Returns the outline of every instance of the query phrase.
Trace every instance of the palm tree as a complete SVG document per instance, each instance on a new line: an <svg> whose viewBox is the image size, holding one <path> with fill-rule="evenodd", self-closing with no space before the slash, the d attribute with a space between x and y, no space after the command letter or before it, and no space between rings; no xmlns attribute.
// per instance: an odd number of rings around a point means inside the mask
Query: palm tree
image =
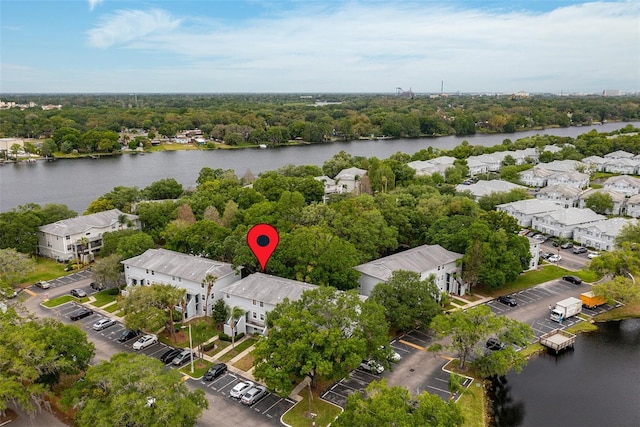
<svg viewBox="0 0 640 427"><path fill-rule="evenodd" d="M448 388L450 393L449 400L452 400L455 396L455 394L461 393L466 388L463 384L465 380L464 377L454 372L453 371L450 375L448 383Z"/></svg>
<svg viewBox="0 0 640 427"><path fill-rule="evenodd" d="M127 227L131 225L131 222L126 214L123 213L118 216L118 222L120 225L120 230L122 230L126 224Z"/></svg>
<svg viewBox="0 0 640 427"><path fill-rule="evenodd" d="M204 309L205 321L207 317L209 309L208 302L212 289L214 285L217 280L217 277L213 275L209 274L208 273L202 282L202 284L207 286L207 290L205 298L205 307Z"/></svg>
<svg viewBox="0 0 640 427"><path fill-rule="evenodd" d="M231 324L231 328L232 348L235 349L235 328L237 321L247 312L241 308L237 306L233 306L230 311Z"/></svg>

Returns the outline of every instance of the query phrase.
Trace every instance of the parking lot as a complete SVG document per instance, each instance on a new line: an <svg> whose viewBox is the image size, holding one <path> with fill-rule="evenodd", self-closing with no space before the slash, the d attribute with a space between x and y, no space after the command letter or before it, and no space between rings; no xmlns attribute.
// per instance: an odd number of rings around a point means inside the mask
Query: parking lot
<svg viewBox="0 0 640 427"><path fill-rule="evenodd" d="M281 425L279 418L297 402L270 393L254 404L250 406L243 405L237 400L228 396L229 391L235 384L246 379L232 372L228 372L210 382L205 382L200 379L187 379L190 385L203 389L206 393L215 397L216 404L231 405L238 411L245 412L245 418L253 420L253 424L264 424ZM87 333L92 342L104 342L122 351L134 352L132 345L142 334L121 344L117 340L126 328L119 322L112 326L100 331L93 330L92 325L105 316L97 312L77 321L70 321L69 316L83 306L73 301L54 308L55 313L66 323L75 324ZM162 342L158 342L136 352L158 359L171 348ZM175 367L169 363L168 367ZM219 401L224 398L224 402Z"/></svg>
<svg viewBox="0 0 640 427"><path fill-rule="evenodd" d="M590 290L589 285L576 285L559 279L549 282L511 294L516 300L518 304L516 307L511 307L494 300L487 303L493 313L500 315L506 315L527 323L533 328L535 335L534 341L544 334L558 328L564 329L571 326L580 321L577 317L566 319L560 324L550 319L548 311L541 312L539 309L533 316L527 316L528 311L526 306L535 304L537 308L540 302L544 301L547 306L552 306L556 302L571 296L575 296L576 292L586 292ZM582 308L582 312L590 316L598 314L611 309L607 304L594 309Z"/></svg>
<svg viewBox="0 0 640 427"><path fill-rule="evenodd" d="M450 396L448 385L450 373L442 369L449 361L441 358L434 359L434 357L426 353L426 349L434 342L433 334L428 331L418 330L413 330L391 341L390 347L401 356L400 362L391 364L391 370L385 370L381 375L359 369L353 370L348 376L333 384L322 394L322 398L344 408L349 395L358 392L364 392L369 383L385 378L390 386L393 383L401 383L406 386L406 376L418 381L408 387L412 394L418 394L424 391L440 396L443 400L448 401ZM437 368L432 370L428 375L421 374L422 369L417 366L427 358L428 362L437 364ZM464 387L468 386L471 380L465 380Z"/></svg>
<svg viewBox="0 0 640 427"><path fill-rule="evenodd" d="M96 292L89 287L92 275L91 271L87 270L83 270L71 274L47 281L50 285L50 289L42 289L34 285L29 287L29 290L36 294L43 294L50 293L59 287L71 284L76 284L80 288L84 289L88 295Z"/></svg>

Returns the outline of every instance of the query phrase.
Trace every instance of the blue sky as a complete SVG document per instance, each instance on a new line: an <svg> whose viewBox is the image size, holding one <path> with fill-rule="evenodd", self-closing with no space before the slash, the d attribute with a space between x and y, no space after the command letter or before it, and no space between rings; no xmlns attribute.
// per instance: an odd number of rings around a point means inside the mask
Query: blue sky
<svg viewBox="0 0 640 427"><path fill-rule="evenodd" d="M188 92L221 93L248 92L395 92L397 86L417 92L439 92L443 80L445 92L503 92L600 93L606 89L640 92L640 0L589 2L565 0L526 1L522 0L376 1L284 1L157 0L139 1L115 0L0 0L0 93L132 92L143 93Z"/></svg>

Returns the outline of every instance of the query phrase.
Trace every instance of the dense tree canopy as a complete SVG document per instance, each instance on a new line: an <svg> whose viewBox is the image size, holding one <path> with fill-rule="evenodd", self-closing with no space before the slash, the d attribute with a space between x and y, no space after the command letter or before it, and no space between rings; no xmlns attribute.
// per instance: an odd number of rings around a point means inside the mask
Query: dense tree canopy
<svg viewBox="0 0 640 427"><path fill-rule="evenodd" d="M76 374L86 369L94 355L94 345L88 342L86 333L74 325L66 325L57 320L49 318L35 320L19 317L11 307L6 313L0 312L0 412L6 411L8 402L13 401L29 414L41 409L45 396L51 392L51 386L57 383L61 374Z"/></svg>
<svg viewBox="0 0 640 427"><path fill-rule="evenodd" d="M384 307L386 317L391 327L398 331L405 331L423 326L428 326L434 316L443 311L438 303L439 292L433 276L421 281L419 273L401 270L393 271L391 278L387 282L378 283L371 292L370 299Z"/></svg>
<svg viewBox="0 0 640 427"><path fill-rule="evenodd" d="M348 396L346 408L331 425L341 427L366 426L447 427L463 426L464 418L460 409L456 403L443 401L439 396L423 392L416 396L412 396L406 388L399 386L387 388L386 380L375 381L368 385L365 394L356 392Z"/></svg>
<svg viewBox="0 0 640 427"><path fill-rule="evenodd" d="M366 357L373 356L380 360L384 360L382 347L387 343L388 327L384 318L383 308L370 301L363 302L355 291L341 292L331 287L320 287L316 289L305 291L297 302L286 299L267 314L268 336L258 341L253 352L255 359L254 377L264 381L270 389L283 396L288 396L295 384L308 375L315 387L315 378L321 378L327 380L341 378L358 365Z"/></svg>
<svg viewBox="0 0 640 427"><path fill-rule="evenodd" d="M64 394L64 403L76 409L75 421L81 427L100 427L104 426L125 427L137 427L195 426L202 412L208 405L204 391L199 389L191 391L183 382L183 378L179 371L174 369L167 369L161 361L141 354L117 353L108 361L104 361L88 369L83 381L78 382Z"/></svg>

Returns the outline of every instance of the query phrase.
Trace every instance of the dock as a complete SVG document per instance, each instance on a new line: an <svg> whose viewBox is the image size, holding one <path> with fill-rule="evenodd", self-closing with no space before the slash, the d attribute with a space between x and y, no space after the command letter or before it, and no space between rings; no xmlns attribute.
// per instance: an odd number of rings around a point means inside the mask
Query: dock
<svg viewBox="0 0 640 427"><path fill-rule="evenodd" d="M573 346L576 340L576 335L565 331L561 329L555 329L541 336L539 340L540 344L553 350L557 353L565 349Z"/></svg>

